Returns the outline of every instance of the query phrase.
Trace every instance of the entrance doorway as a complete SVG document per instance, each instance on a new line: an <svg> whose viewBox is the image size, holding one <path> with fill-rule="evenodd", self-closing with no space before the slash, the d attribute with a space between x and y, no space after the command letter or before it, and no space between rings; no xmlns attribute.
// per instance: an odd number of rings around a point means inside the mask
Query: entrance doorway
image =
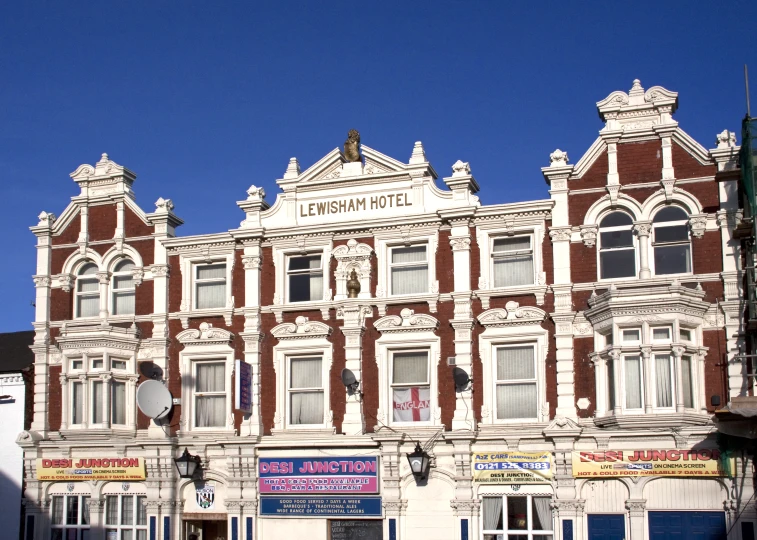
<svg viewBox="0 0 757 540"><path fill-rule="evenodd" d="M588 514L588 540L623 540L626 538L625 533L625 515L621 514Z"/></svg>
<svg viewBox="0 0 757 540"><path fill-rule="evenodd" d="M183 537L188 540L228 540L227 527L227 520L191 520L185 522L185 533Z"/></svg>

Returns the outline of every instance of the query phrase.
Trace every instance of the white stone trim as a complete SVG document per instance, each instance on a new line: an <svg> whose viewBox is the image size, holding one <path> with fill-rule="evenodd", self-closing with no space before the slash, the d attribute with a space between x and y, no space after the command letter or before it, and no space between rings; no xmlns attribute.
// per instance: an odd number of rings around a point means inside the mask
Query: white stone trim
<svg viewBox="0 0 757 540"><path fill-rule="evenodd" d="M312 306L318 302L331 301L333 293L332 276L330 270L330 263L332 252L333 242L330 237L271 239L273 264L275 268L275 284L273 306L297 306L299 310L317 309ZM321 253L321 261L323 276L323 299L318 301L289 303L288 298L287 261L288 256L307 255L313 255Z"/></svg>
<svg viewBox="0 0 757 540"><path fill-rule="evenodd" d="M411 295L398 295L390 294L391 286L391 281L389 268L391 259L391 248L425 244L427 248L428 280L428 290L417 294L430 293L434 294L438 293L438 281L436 271L436 254L438 247L438 230L429 231L406 229L402 231L396 230L391 231L391 235L375 236L378 273L376 294L377 298L389 298L396 299Z"/></svg>
<svg viewBox="0 0 757 540"><path fill-rule="evenodd" d="M180 254L179 268L181 275L182 295L179 313L183 328L188 328L188 318L209 317L219 315L223 316L227 325L231 325L231 319L235 305L235 300L232 293L233 289L233 270L236 254L232 243L227 248L223 246L217 250L207 250L203 253ZM226 299L224 307L205 309L195 309L195 269L198 264L226 263Z"/></svg>

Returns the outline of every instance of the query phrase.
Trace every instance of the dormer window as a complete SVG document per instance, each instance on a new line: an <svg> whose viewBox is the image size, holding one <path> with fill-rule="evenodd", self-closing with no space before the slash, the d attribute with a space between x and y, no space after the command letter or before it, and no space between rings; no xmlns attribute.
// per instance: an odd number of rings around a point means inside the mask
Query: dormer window
<svg viewBox="0 0 757 540"><path fill-rule="evenodd" d="M92 263L86 263L79 271L76 282L76 317L80 318L91 317L97 317L99 313L99 281L96 274L98 270L97 266Z"/></svg>

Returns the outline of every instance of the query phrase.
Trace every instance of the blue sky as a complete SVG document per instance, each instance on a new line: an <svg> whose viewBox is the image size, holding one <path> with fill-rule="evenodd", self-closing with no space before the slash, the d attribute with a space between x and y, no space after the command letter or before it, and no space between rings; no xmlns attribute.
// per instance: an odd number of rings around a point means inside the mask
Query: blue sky
<svg viewBox="0 0 757 540"><path fill-rule="evenodd" d="M5 2L0 14L0 226L6 238L1 290L0 331L31 329L36 240L28 230L42 209L59 215L78 190L68 175L81 163L95 163L102 152L137 173L136 199L147 212L159 196L173 199L176 213L185 220L181 236L236 228L243 215L236 205L251 184L264 186L272 203L289 158L296 155L304 169L343 142L350 127L359 129L364 144L407 162L415 140L423 141L428 158L442 176L458 158L470 162L486 205L548 197L540 170L556 147L566 150L575 164L602 128L594 104L615 90L629 90L633 79L679 92L681 126L708 149L714 146L714 135L726 128L738 131L745 111L743 63L753 65L752 87L757 89L757 2L505 2L446 1L408 2L134 2Z"/></svg>

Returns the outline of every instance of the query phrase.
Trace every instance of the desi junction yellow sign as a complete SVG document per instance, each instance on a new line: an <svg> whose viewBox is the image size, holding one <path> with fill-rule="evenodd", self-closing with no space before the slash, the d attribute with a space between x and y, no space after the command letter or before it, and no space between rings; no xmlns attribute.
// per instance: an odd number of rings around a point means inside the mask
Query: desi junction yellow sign
<svg viewBox="0 0 757 540"><path fill-rule="evenodd" d="M542 484L551 482L553 475L552 456L551 452L493 452L489 453L473 453L473 481L484 484Z"/></svg>
<svg viewBox="0 0 757 540"><path fill-rule="evenodd" d="M596 451L576 451L572 453L572 475L577 478L599 478L629 476L667 476L690 477L720 477L727 476L729 470L733 470L733 458L728 459L730 463L724 464L719 450L713 449L682 450L678 449L668 450L658 449L654 450L618 450Z"/></svg>
<svg viewBox="0 0 757 540"><path fill-rule="evenodd" d="M51 481L102 480L118 481L123 480L144 480L146 476L144 458L85 458L63 459L36 459L36 480Z"/></svg>

